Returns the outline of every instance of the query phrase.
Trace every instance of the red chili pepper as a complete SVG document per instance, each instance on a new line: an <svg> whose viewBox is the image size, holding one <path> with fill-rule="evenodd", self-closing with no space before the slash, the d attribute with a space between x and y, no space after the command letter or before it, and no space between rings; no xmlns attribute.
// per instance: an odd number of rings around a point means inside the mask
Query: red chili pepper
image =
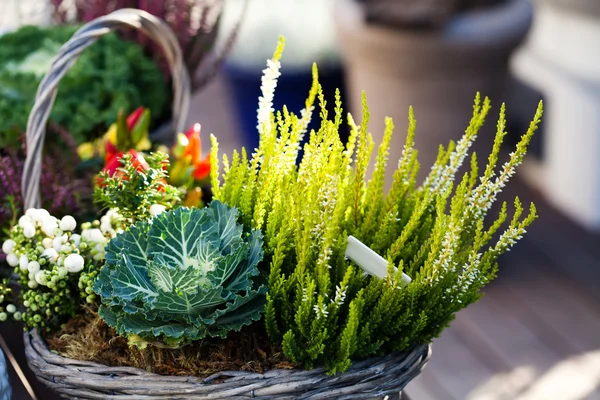
<svg viewBox="0 0 600 400"><path fill-rule="evenodd" d="M125 153L121 152L116 154L113 158L106 163L104 170L106 172L111 176L115 175L115 173L124 174L117 169L121 167L121 160ZM127 152L132 156L132 165L135 167L136 171L145 171L149 169L149 166L145 160L143 156L133 149L131 149Z"/></svg>
<svg viewBox="0 0 600 400"><path fill-rule="evenodd" d="M202 181L206 179L210 174L210 152L204 159L194 165L195 169L194 168L193 176L195 181Z"/></svg>
<svg viewBox="0 0 600 400"><path fill-rule="evenodd" d="M127 127L130 132L137 123L146 109L142 106L140 106L130 114L127 118Z"/></svg>
<svg viewBox="0 0 600 400"><path fill-rule="evenodd" d="M106 164L114 158L119 152L117 146L108 140L106 140L105 143L105 164Z"/></svg>

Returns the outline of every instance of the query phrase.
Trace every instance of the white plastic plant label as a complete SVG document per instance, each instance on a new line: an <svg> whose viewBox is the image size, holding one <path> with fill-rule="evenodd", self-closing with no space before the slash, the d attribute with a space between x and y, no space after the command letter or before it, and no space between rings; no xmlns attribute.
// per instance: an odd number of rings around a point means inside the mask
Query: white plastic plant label
<svg viewBox="0 0 600 400"><path fill-rule="evenodd" d="M388 271L388 261L382 257L370 248L353 236L348 236L348 243L345 252L345 256L353 261L367 273L382 279L387 277ZM411 282L411 278L407 275L403 273L402 276L403 284L405 285Z"/></svg>

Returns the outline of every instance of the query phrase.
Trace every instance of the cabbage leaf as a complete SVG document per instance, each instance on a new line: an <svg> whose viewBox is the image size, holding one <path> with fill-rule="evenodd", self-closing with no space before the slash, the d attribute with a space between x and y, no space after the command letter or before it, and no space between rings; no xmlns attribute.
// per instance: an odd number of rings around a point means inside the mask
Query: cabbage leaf
<svg viewBox="0 0 600 400"><path fill-rule="evenodd" d="M150 220L139 222L111 240L106 249L106 261L93 288L101 297L100 316L121 335L128 336L131 342L143 347L148 343L171 346L176 346L210 336L225 337L229 331L237 330L259 319L264 308L266 287L255 283L259 271L257 265L263 259L262 234L257 230L247 230L238 221L238 211L214 200L209 207L202 209L179 208L159 215Z"/></svg>

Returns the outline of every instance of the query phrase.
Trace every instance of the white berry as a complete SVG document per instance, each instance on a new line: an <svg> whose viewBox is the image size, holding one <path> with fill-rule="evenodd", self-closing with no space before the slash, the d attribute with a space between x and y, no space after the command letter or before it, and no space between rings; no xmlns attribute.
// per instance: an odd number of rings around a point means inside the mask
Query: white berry
<svg viewBox="0 0 600 400"><path fill-rule="evenodd" d="M30 261L26 267L26 268L31 274L35 274L40 271L40 264L36 261Z"/></svg>
<svg viewBox="0 0 600 400"><path fill-rule="evenodd" d="M72 234L70 238L73 243L76 247L79 247L81 240L81 236L78 234Z"/></svg>
<svg viewBox="0 0 600 400"><path fill-rule="evenodd" d="M82 256L77 254L70 254L64 261L64 265L68 272L72 273L76 273L81 271L83 268L84 264L84 260Z"/></svg>
<svg viewBox="0 0 600 400"><path fill-rule="evenodd" d="M27 256L26 255L22 255L19 259L19 265L20 269L25 270L26 270L29 263L29 260Z"/></svg>
<svg viewBox="0 0 600 400"><path fill-rule="evenodd" d="M23 228L25 224L32 224L34 221L29 216L25 215L24 215L19 218L18 225L22 228Z"/></svg>
<svg viewBox="0 0 600 400"><path fill-rule="evenodd" d="M9 239L5 241L2 246L2 251L7 255L12 253L16 245L16 243L14 240L10 239Z"/></svg>
<svg viewBox="0 0 600 400"><path fill-rule="evenodd" d="M16 254L12 253L10 253L9 255L8 253L6 260L10 267L17 267L15 266L19 265L19 259Z"/></svg>
<svg viewBox="0 0 600 400"><path fill-rule="evenodd" d="M44 209L39 209L31 208L26 211L25 215L29 216L33 221L37 222L41 222L50 215L48 211Z"/></svg>
<svg viewBox="0 0 600 400"><path fill-rule="evenodd" d="M55 237L52 242L52 248L58 252L60 252L61 248L63 242L62 237Z"/></svg>
<svg viewBox="0 0 600 400"><path fill-rule="evenodd" d="M66 231L74 231L77 225L75 220L72 216L68 215L65 215L61 220L59 226L61 230Z"/></svg>
<svg viewBox="0 0 600 400"><path fill-rule="evenodd" d="M60 279L61 279L67 276L69 272L68 271L65 267L59 267L58 270L58 275Z"/></svg>
<svg viewBox="0 0 600 400"><path fill-rule="evenodd" d="M53 248L48 248L43 251L42 256L49 258L52 261L56 261L58 257L58 255L57 251Z"/></svg>
<svg viewBox="0 0 600 400"><path fill-rule="evenodd" d="M165 212L166 208L164 205L157 204L153 204L150 208L150 213L152 216L156 216L164 212Z"/></svg>
<svg viewBox="0 0 600 400"><path fill-rule="evenodd" d="M45 218L42 223L42 231L48 236L54 236L58 227L57 220L55 217L50 216L46 218Z"/></svg>
<svg viewBox="0 0 600 400"><path fill-rule="evenodd" d="M40 271L38 271L35 275L35 281L40 285L46 285L47 282L46 271L42 270Z"/></svg>
<svg viewBox="0 0 600 400"><path fill-rule="evenodd" d="M36 232L34 225L31 223L24 223L22 227L23 229L23 235L26 237L24 238L30 239L34 237Z"/></svg>

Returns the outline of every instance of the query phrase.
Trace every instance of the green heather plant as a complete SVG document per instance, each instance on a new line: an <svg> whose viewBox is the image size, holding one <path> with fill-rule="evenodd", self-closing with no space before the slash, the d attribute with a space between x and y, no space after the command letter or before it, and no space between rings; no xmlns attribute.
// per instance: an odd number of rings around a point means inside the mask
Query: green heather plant
<svg viewBox="0 0 600 400"><path fill-rule="evenodd" d="M409 127L401 160L394 160L393 183L388 191L384 191L389 145L394 126L391 119L387 119L385 135L378 148L371 178L366 180L374 144L368 130L369 110L363 94L363 120L358 124L348 115L351 132L348 142L343 144L338 136L343 117L339 93L336 97L335 116L328 115L315 67L313 87L300 118L285 109L274 114L272 102L280 66L279 61L283 48L283 40L264 71L257 124L261 135L259 148L250 156L245 149L221 160L223 173L219 177L218 144L213 135L211 175L214 198L239 209L244 223L264 232L265 268L269 278L265 318L266 329L272 342L281 345L286 356L308 368L324 363L330 373L344 372L353 360L409 349L415 345L429 342L451 323L456 312L479 299L482 288L496 276L498 257L520 239L537 215L532 203L526 216L518 197L514 202L514 213L503 233L499 230L508 217L507 204L503 204L497 219L488 227L484 220L497 196L521 162L542 114L540 105L529 128L506 163L497 168L501 145L506 132L505 107L501 108L494 145L483 173L478 170L475 153L470 158L470 172L456 176L490 110L490 100L476 97L471 120L462 139L439 149L437 160L423 184L417 186L416 177L419 166L414 141L416 122L411 108L409 112ZM368 276L344 256L348 235L353 235L389 261L389 273L385 279ZM317 97L320 103L322 124L319 131L311 131L301 161L297 166L298 152ZM402 271L413 280L404 287L401 279Z"/></svg>
<svg viewBox="0 0 600 400"><path fill-rule="evenodd" d="M214 200L208 208L196 209L179 208L158 215L152 219L139 222L111 240L106 249L106 262L95 284L95 291L101 296L102 304L98 314L120 334L129 338L130 343L142 348L149 344L174 347L210 336L224 337L230 332L259 319L264 308L266 287L254 284L253 277L259 274L257 265L263 258L262 235L258 230L249 231L237 222L238 211Z"/></svg>

